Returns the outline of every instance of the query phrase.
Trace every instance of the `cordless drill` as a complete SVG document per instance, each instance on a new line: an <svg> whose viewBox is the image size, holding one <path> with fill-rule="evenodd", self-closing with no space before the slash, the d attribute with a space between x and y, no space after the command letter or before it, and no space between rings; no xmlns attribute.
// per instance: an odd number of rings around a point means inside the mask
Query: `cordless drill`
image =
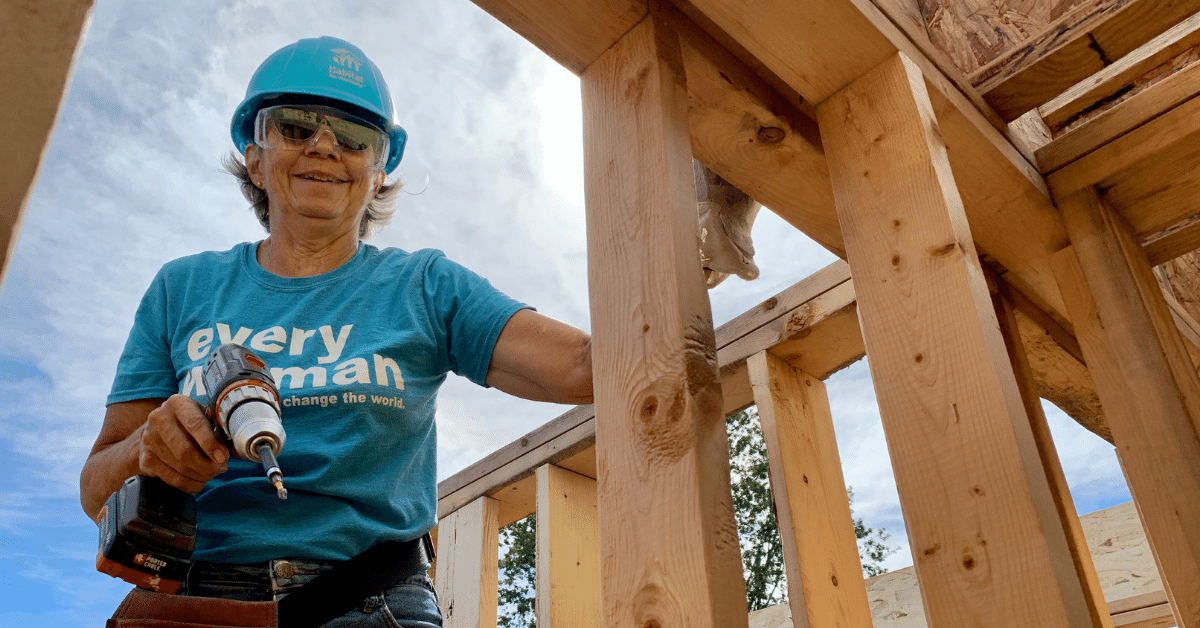
<svg viewBox="0 0 1200 628"><path fill-rule="evenodd" d="M106 502L98 517L100 531L97 570L147 589L172 594L181 587L191 563L190 557L195 547L196 527L196 505L194 495L175 488L156 477L132 476ZM280 402L275 382L264 362L256 354L237 344L223 344L212 353L204 369L202 379L210 400L205 410L215 434L241 458L261 463L279 498L286 499L287 492L282 483L283 476L276 459L286 440L280 417Z"/></svg>

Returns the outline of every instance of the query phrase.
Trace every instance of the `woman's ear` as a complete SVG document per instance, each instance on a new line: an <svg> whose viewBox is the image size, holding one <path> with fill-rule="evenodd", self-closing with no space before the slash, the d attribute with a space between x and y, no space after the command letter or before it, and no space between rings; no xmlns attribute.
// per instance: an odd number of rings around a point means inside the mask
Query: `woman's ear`
<svg viewBox="0 0 1200 628"><path fill-rule="evenodd" d="M260 148L255 144L252 143L247 145L244 151L244 159L248 173L253 183L260 189L264 187L264 183L261 158L262 152Z"/></svg>

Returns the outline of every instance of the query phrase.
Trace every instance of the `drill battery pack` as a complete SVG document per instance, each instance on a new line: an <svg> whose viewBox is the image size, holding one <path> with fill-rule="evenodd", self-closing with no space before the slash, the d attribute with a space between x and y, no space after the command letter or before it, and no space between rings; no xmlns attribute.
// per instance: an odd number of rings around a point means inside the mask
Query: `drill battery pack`
<svg viewBox="0 0 1200 628"><path fill-rule="evenodd" d="M126 480L118 491L109 497L99 516L100 537L96 564L97 570L152 591L173 594L180 589L190 567L196 534L196 506L194 496L171 486L156 477L135 476Z"/></svg>

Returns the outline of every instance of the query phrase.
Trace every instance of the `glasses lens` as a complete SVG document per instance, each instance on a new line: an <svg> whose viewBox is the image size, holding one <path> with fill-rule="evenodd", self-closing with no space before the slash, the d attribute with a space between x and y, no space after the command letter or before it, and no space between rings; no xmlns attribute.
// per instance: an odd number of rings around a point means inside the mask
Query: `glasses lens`
<svg viewBox="0 0 1200 628"><path fill-rule="evenodd" d="M274 148L301 148L325 127L329 129L345 157L364 162L371 166L378 166L386 156L389 138L383 131L356 117L336 109L321 107L308 107L302 108L283 106L264 108L259 114L256 126L256 143Z"/></svg>

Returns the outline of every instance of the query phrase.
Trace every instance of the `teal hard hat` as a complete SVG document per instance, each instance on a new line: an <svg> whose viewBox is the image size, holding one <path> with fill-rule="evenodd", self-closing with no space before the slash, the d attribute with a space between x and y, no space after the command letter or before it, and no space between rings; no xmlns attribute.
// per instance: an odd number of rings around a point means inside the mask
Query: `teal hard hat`
<svg viewBox="0 0 1200 628"><path fill-rule="evenodd" d="M407 138L406 131L394 122L394 108L390 93L379 69L359 48L342 39L325 36L304 39L284 47L269 56L259 67L251 79L244 100L236 109L231 122L232 138L240 153L253 142L255 119L259 110L268 106L284 104L319 104L336 107L378 124L389 136L389 152L385 167L386 172L391 173L401 161Z"/></svg>

